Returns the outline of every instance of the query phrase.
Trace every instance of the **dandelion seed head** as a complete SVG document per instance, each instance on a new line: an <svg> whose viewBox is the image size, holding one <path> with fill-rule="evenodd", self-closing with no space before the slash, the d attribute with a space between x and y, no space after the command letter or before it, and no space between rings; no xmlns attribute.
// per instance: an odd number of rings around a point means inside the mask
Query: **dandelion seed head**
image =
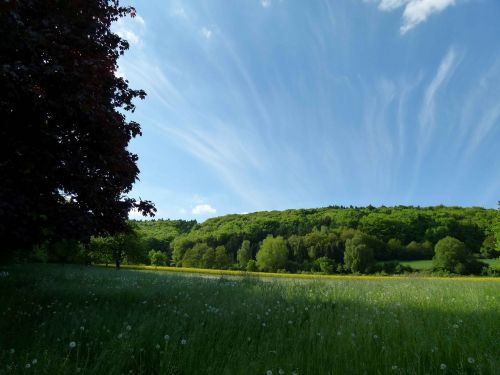
<svg viewBox="0 0 500 375"><path fill-rule="evenodd" d="M75 341L71 341L69 344L70 349L71 348L75 348L76 346L76 342Z"/></svg>
<svg viewBox="0 0 500 375"><path fill-rule="evenodd" d="M271 370L267 370L266 373L266 375L272 375L272 371Z"/></svg>
<svg viewBox="0 0 500 375"><path fill-rule="evenodd" d="M445 370L447 367L447 365L443 363L440 364L440 369L443 370Z"/></svg>
<svg viewBox="0 0 500 375"><path fill-rule="evenodd" d="M472 357L468 357L467 361L469 362L467 363L473 364L475 363L475 359Z"/></svg>
<svg viewBox="0 0 500 375"><path fill-rule="evenodd" d="M37 362L37 359L33 359L32 362L33 365L37 364L38 360Z"/></svg>
<svg viewBox="0 0 500 375"><path fill-rule="evenodd" d="M181 341L181 345L186 345L187 341L186 339L182 339Z"/></svg>
<svg viewBox="0 0 500 375"><path fill-rule="evenodd" d="M170 337L168 334L164 336L164 340L167 341L171 338Z"/></svg>
<svg viewBox="0 0 500 375"><path fill-rule="evenodd" d="M132 327L129 325L127 325L126 328L127 331L131 331Z"/></svg>

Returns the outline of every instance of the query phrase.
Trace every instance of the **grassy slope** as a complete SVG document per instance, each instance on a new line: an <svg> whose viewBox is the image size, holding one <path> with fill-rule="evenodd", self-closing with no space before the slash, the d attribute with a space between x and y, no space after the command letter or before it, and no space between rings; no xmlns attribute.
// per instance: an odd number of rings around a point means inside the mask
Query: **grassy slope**
<svg viewBox="0 0 500 375"><path fill-rule="evenodd" d="M280 369L286 374L345 374L380 373L417 374L468 373L494 374L500 372L498 345L500 328L500 283L487 281L478 283L445 279L341 280L317 281L277 279L273 282L263 282L255 278L230 279L197 277L166 272L149 272L70 266L21 266L8 268L9 275L0 279L1 300L0 315L0 374L7 373L7 365L17 373L32 371L54 374L74 374L80 367L81 373L126 374L130 373L203 374L264 374L269 370L278 375ZM68 346L72 341L77 345L72 349ZM443 363L447 371L439 369Z"/></svg>

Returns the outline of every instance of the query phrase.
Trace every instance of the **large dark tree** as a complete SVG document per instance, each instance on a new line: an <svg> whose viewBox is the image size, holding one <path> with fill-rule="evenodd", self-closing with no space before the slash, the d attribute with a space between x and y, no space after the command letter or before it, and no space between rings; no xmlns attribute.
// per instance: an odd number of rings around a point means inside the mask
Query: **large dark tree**
<svg viewBox="0 0 500 375"><path fill-rule="evenodd" d="M125 113L134 111L133 98L145 98L145 91L129 89L127 81L115 75L118 57L129 47L128 43L110 31L111 23L124 16L136 16L132 7L121 7L116 0L7 0L0 3L0 177L0 233L3 248L30 248L33 244L49 239L69 238L83 240L92 235L114 234L125 230L128 212L135 207L145 215L153 215L155 210L151 202L136 200L127 196L138 175L137 156L127 151L128 141L141 134L139 123L126 120Z"/></svg>

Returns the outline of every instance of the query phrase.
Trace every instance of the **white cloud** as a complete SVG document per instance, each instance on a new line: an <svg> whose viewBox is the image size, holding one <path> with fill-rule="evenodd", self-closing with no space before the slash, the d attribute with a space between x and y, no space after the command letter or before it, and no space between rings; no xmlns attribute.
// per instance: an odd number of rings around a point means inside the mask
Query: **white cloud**
<svg viewBox="0 0 500 375"><path fill-rule="evenodd" d="M218 211L210 205L208 204L199 204L194 207L191 212L195 215L207 215L214 214Z"/></svg>
<svg viewBox="0 0 500 375"><path fill-rule="evenodd" d="M131 44L138 44L140 40L140 38L132 31L127 29L123 29L116 32L116 34L122 38L126 40Z"/></svg>
<svg viewBox="0 0 500 375"><path fill-rule="evenodd" d="M208 40L212 37L213 33L214 32L210 29L206 27L202 27L201 31L201 35L206 39Z"/></svg>
<svg viewBox="0 0 500 375"><path fill-rule="evenodd" d="M426 21L430 15L439 13L451 6L455 5L456 0L380 0L378 8L383 11L392 11L402 7L404 7L403 16L402 15L403 23L400 28L400 31L403 35L419 24Z"/></svg>
<svg viewBox="0 0 500 375"><path fill-rule="evenodd" d="M261 0L261 6L265 8L270 7L271 5L271 0Z"/></svg>
<svg viewBox="0 0 500 375"><path fill-rule="evenodd" d="M132 18L128 17L118 19L112 26L114 32L123 39L127 40L131 45L135 45L140 44L141 40L140 35L144 34L145 28L145 21L140 15L136 15L136 16Z"/></svg>
<svg viewBox="0 0 500 375"><path fill-rule="evenodd" d="M136 15L133 19L138 23L139 23L139 24L144 26L145 24L145 20L140 15Z"/></svg>

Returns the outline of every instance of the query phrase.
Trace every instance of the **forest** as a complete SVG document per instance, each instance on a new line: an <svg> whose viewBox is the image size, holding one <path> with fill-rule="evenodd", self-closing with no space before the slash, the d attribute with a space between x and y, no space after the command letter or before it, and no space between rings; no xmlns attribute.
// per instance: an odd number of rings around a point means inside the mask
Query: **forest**
<svg viewBox="0 0 500 375"><path fill-rule="evenodd" d="M494 271L479 260L499 258L500 252L495 238L498 231L498 211L493 209L436 206L432 207L350 207L332 206L317 209L298 209L229 215L209 219L203 222L176 220L133 220L129 222L130 229L128 233L104 237L92 237L89 243L85 244L74 241L62 241L46 246L39 247L34 253L38 260L61 262L78 262L108 264L147 264L214 269L236 269L248 271L342 273L368 273L383 272L391 274L412 271L397 261L433 260L436 269L461 274L480 274ZM443 256L457 259L438 261L435 250L444 246ZM447 250L457 245L459 250Z"/></svg>

